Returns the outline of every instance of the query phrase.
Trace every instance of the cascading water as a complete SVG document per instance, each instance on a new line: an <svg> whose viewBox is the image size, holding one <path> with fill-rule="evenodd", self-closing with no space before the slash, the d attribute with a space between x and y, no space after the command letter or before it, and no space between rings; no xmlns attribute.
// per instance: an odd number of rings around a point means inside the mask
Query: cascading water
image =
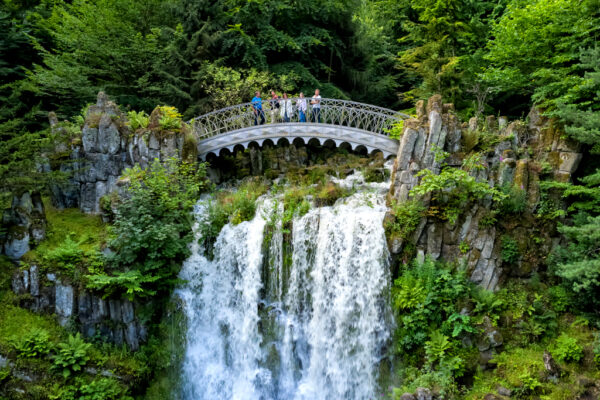
<svg viewBox="0 0 600 400"><path fill-rule="evenodd" d="M378 363L384 357L392 326L389 299L390 278L387 247L382 223L386 210L384 196L386 185L373 184L329 207L314 208L301 217L294 218L291 232L285 240L281 222L282 206L274 197L260 197L255 218L235 226L227 224L216 239L213 261L207 260L196 236L192 256L185 262L180 277L188 282L176 292L184 302L188 322L187 345L183 368L182 398L187 400L206 399L298 399L372 399L377 395ZM196 209L197 223L202 224L206 203L201 201ZM351 186L361 179L358 173L353 177L336 183ZM265 230L269 230L268 243L264 246ZM268 221L275 221L268 229Z"/></svg>

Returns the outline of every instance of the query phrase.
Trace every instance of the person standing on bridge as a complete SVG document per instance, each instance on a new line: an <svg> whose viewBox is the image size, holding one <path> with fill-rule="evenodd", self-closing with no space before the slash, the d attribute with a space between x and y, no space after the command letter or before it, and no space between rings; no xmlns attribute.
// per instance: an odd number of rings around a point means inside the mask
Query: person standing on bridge
<svg viewBox="0 0 600 400"><path fill-rule="evenodd" d="M251 100L251 104L253 109L254 115L254 121L256 126L260 123L258 121L260 117L260 121L261 119L260 125L264 124L265 122L265 117L264 112L262 106L262 100L260 96L260 92L256 90L255 95L255 97Z"/></svg>
<svg viewBox="0 0 600 400"><path fill-rule="evenodd" d="M280 105L279 102L279 98L275 91L271 90L271 92L270 109L271 123L275 123L278 121L278 117Z"/></svg>
<svg viewBox="0 0 600 400"><path fill-rule="evenodd" d="M320 123L321 121L320 117L321 105L321 100L320 91L319 89L315 89L315 93L311 100L312 108L312 114L311 116L312 122Z"/></svg>
<svg viewBox="0 0 600 400"><path fill-rule="evenodd" d="M287 123L289 122L293 112L292 103L290 99L288 98L287 93L283 92L283 97L280 101L280 105L281 107L280 111L280 115L283 121L283 122Z"/></svg>
<svg viewBox="0 0 600 400"><path fill-rule="evenodd" d="M299 97L296 102L296 106L299 114L299 122L306 122L307 101L302 92L300 92Z"/></svg>

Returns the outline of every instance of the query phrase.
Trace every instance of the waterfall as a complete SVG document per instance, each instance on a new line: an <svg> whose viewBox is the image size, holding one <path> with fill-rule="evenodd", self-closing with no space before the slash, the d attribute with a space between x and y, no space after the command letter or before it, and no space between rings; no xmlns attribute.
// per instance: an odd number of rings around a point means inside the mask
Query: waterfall
<svg viewBox="0 0 600 400"><path fill-rule="evenodd" d="M184 264L180 275L187 283L175 292L183 301L188 324L181 395L184 400L211 399L317 400L322 399L373 399L378 393L378 364L385 354L391 330L389 257L382 223L386 210L383 191L376 185L337 202L334 206L314 208L301 217L295 217L285 240L281 223L282 207L275 197L263 196L257 201L257 212L253 219L235 226L228 224L221 231L215 244L213 261L208 259L199 245L199 232L193 243L191 256ZM195 210L198 224L202 224L207 202L200 201Z"/></svg>

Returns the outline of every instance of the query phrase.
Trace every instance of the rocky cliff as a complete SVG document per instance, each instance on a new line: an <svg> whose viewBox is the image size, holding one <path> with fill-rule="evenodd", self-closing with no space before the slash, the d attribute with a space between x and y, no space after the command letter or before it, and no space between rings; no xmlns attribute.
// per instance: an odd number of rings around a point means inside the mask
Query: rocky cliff
<svg viewBox="0 0 600 400"><path fill-rule="evenodd" d="M564 139L552 120L543 117L537 109L532 109L528 117L528 123L517 121L508 123L507 118L490 116L481 124L475 117L467 123L461 123L453 111L452 104L443 104L440 96L433 96L427 102L419 101L416 106L416 118L405 121L399 149L394 165L390 195L393 201L402 202L411 198L411 190L421 182L419 172L428 169L439 175L443 163L450 167L460 168L468 153L478 148L482 167L469 171L477 181L501 188L515 188L526 196L527 208L516 218L499 218L497 222L490 210L491 198L469 203L454 224L434 215L423 218L409 240L393 239L390 245L393 254L399 255L408 245L415 246L418 257L428 256L434 259L465 260L472 280L487 289L495 290L503 277L509 275L524 277L541 266L553 243L559 240L551 223L544 223L531 217L540 206L540 174L547 174L560 181L569 181L581 160L578 146ZM502 238L506 233L518 241L519 255L508 271L501 256ZM450 154L441 161L436 155L441 149ZM431 198L425 197L421 200L430 207ZM477 143L486 140L489 144Z"/></svg>

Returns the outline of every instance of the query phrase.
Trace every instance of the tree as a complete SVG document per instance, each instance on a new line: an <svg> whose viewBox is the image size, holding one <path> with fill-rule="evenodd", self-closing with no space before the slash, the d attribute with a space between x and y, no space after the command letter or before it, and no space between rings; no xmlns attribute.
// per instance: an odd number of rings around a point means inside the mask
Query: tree
<svg viewBox="0 0 600 400"><path fill-rule="evenodd" d="M421 97L440 92L445 98L456 101L466 81L472 80L473 71L480 67L481 49L487 40L489 32L489 23L502 11L504 2L475 2L467 0L427 0L420 2L410 2L412 14L403 26L408 33L399 40L405 49L400 52L399 62L401 67L409 70L421 79L421 85L403 94L408 98Z"/></svg>
<svg viewBox="0 0 600 400"><path fill-rule="evenodd" d="M558 102L571 103L570 95L580 83L583 73L579 62L580 48L593 48L600 32L600 2L596 0L584 0L577 2L566 0L529 0L511 2L500 20L493 27L492 34L493 38L488 45L489 51L485 58L491 65L479 75L488 85L500 87L504 95L498 98L505 103L510 103L510 98L517 100L522 110L528 108L531 101L547 110L555 109Z"/></svg>

